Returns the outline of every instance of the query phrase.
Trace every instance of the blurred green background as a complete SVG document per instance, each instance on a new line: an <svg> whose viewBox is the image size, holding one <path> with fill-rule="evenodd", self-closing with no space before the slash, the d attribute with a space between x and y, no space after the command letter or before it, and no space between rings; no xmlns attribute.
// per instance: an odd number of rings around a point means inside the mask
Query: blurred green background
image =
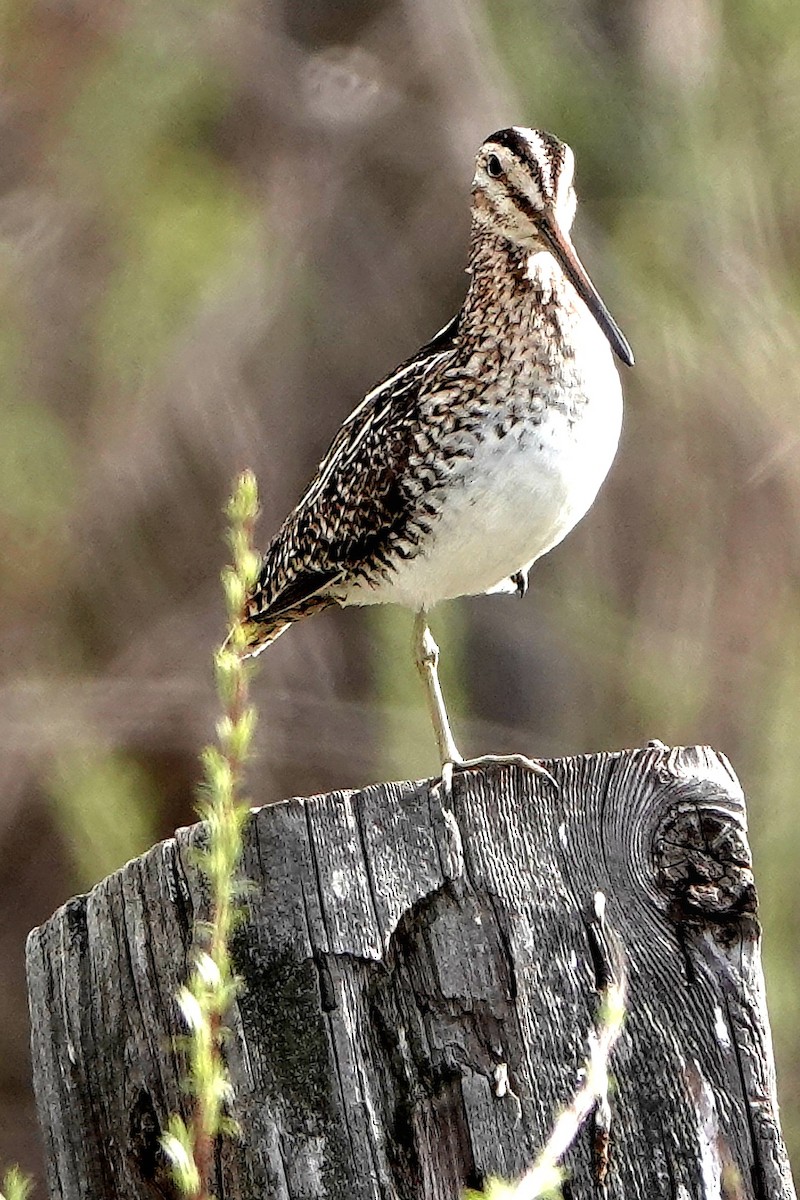
<svg viewBox="0 0 800 1200"><path fill-rule="evenodd" d="M457 601L433 615L459 741L466 752L512 749L549 755L636 745L653 736L675 743L709 742L730 756L748 791L784 1127L791 1150L800 1151L800 908L797 885L800 680L800 178L800 4L786 0L355 0L169 1L6 0L0 7L0 525L2 533L0 876L0 1158L41 1172L30 1087L23 966L24 935L58 905L191 817L197 750L214 729L210 655L221 633L222 505L235 471L252 465L261 480L263 544L302 490L340 422L366 389L442 325L463 298L472 156L489 131L511 123L548 127L574 146L582 206L574 235L584 260L637 353L637 368L624 377L628 412L618 461L593 511L567 542L536 568L524 603L502 597ZM264 659L254 687L262 718L252 782L253 802L435 770L436 757L409 651L409 613L331 611L290 631Z"/></svg>

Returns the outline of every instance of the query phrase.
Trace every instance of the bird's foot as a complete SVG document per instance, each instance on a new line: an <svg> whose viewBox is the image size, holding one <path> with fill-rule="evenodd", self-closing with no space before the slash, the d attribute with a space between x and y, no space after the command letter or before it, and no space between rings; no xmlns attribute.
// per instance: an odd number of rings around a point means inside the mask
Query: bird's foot
<svg viewBox="0 0 800 1200"><path fill-rule="evenodd" d="M452 785L454 774L458 772L466 772L486 766L498 765L503 766L508 765L521 767L545 779L554 788L558 791L558 785L554 777L540 761L521 754L495 755L490 754L470 759L452 758L444 763L442 767L442 783L443 793L448 799L452 797Z"/></svg>
<svg viewBox="0 0 800 1200"><path fill-rule="evenodd" d="M528 589L529 583L527 570L520 570L511 576L511 581L515 586L517 593L520 598L524 597Z"/></svg>

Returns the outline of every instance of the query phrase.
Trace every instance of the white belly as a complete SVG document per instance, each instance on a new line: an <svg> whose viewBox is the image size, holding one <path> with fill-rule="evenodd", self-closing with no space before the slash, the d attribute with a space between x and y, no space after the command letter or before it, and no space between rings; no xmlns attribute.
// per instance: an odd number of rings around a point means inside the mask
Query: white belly
<svg viewBox="0 0 800 1200"><path fill-rule="evenodd" d="M453 470L438 519L413 558L398 562L396 569L374 587L361 586L342 599L349 604L397 603L418 610L448 598L505 589L510 575L525 569L562 540L591 506L614 458L621 428L622 404L618 377L612 366L605 380L604 392L587 403L577 420L570 421L563 412L551 408L540 425L520 424L500 439L491 429L470 460L460 462Z"/></svg>

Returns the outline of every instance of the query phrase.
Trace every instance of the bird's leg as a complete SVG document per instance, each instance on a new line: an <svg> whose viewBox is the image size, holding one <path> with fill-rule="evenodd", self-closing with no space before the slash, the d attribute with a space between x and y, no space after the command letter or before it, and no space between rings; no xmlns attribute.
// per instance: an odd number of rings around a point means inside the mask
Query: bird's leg
<svg viewBox="0 0 800 1200"><path fill-rule="evenodd" d="M443 786L446 794L451 793L453 771L473 769L488 765L518 765L547 778L550 783L557 786L552 776L542 764L522 754L496 755L486 755L466 760L459 753L452 734L438 675L439 649L428 626L426 610L422 609L415 615L413 641L415 661L425 686L427 702L441 761Z"/></svg>
<svg viewBox="0 0 800 1200"><path fill-rule="evenodd" d="M452 775L452 765L463 761L453 738L438 675L439 649L432 635L427 622L427 613L424 608L416 613L414 622L413 645L416 665L425 686L427 703L440 757L443 773Z"/></svg>

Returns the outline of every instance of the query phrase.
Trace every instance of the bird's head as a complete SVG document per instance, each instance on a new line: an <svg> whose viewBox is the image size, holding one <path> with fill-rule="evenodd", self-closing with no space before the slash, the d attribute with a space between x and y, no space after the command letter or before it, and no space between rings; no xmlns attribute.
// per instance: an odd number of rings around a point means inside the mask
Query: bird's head
<svg viewBox="0 0 800 1200"><path fill-rule="evenodd" d="M511 126L493 134L484 142L478 154L472 188L474 219L478 227L519 247L530 254L550 252L598 323L618 357L629 366L633 365L633 354L627 341L595 289L573 246L569 235L575 216L577 201L574 185L574 156L571 148L548 132Z"/></svg>

